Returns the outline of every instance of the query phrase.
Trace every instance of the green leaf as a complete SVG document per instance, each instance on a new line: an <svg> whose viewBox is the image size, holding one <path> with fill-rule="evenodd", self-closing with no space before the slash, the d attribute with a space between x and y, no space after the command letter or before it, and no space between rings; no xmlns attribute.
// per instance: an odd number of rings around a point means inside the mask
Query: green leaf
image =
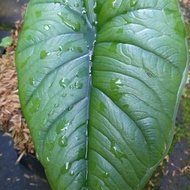
<svg viewBox="0 0 190 190"><path fill-rule="evenodd" d="M11 45L13 40L12 39L11 37L5 37L2 39L2 43L1 41L0 46L4 47L5 48L6 48Z"/></svg>
<svg viewBox="0 0 190 190"><path fill-rule="evenodd" d="M31 0L28 6L24 23L17 47L16 58L16 63L18 75L20 99L23 112L31 132L37 155L43 165L52 188L57 190L90 189L121 190L142 189L160 162L166 154L173 138L175 118L182 89L185 83L187 74L187 48L183 20L176 0L112 0L108 1L100 0L93 1L81 0Z"/></svg>

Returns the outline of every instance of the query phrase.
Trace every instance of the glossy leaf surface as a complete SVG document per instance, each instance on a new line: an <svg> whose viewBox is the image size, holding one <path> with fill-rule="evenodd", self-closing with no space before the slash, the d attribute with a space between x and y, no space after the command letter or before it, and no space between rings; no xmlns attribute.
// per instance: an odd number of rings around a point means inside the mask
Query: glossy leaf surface
<svg viewBox="0 0 190 190"><path fill-rule="evenodd" d="M53 190L74 190L82 189L97 190L101 189L110 190L142 189L154 170L167 152L173 136L175 116L177 111L181 91L186 79L187 65L187 51L183 21L176 0L112 0L108 1L102 0L31 0L27 9L24 23L17 48L16 61L18 75L20 98L23 112L30 129L38 157L45 169L49 181Z"/></svg>

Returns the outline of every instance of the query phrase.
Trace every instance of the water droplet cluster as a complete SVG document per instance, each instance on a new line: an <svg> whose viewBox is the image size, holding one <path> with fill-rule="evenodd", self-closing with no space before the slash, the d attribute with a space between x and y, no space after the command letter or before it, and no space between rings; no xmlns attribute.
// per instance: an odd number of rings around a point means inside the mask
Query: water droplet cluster
<svg viewBox="0 0 190 190"><path fill-rule="evenodd" d="M81 27L80 23L69 17L71 15L67 15L67 18L66 15L63 13L58 13L57 15L59 16L63 23L64 24L71 29L76 32L80 31Z"/></svg>
<svg viewBox="0 0 190 190"><path fill-rule="evenodd" d="M127 159L127 155L121 151L120 151L118 146L115 141L111 141L110 151L114 154L114 156L122 162L122 158L123 158Z"/></svg>

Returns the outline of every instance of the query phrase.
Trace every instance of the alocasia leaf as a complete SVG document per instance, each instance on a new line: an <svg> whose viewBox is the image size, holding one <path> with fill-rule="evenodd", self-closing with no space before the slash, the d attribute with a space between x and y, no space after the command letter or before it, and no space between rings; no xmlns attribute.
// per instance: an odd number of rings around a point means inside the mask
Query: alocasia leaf
<svg viewBox="0 0 190 190"><path fill-rule="evenodd" d="M27 9L16 52L16 63L18 75L20 99L23 112L31 132L37 155L44 167L52 189L61 190L75 190L79 189L100 190L119 190L142 189L154 170L167 152L173 137L175 118L182 89L186 79L187 67L187 50L183 20L176 0L35 0L31 0Z"/></svg>

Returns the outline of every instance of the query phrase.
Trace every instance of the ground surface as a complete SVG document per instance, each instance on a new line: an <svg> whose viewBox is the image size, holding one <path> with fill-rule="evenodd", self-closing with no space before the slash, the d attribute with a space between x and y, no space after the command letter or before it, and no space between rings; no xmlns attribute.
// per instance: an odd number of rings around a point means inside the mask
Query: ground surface
<svg viewBox="0 0 190 190"><path fill-rule="evenodd" d="M30 156L26 156L22 157L22 158L18 164L15 164L16 159L17 161L18 155L14 148L13 142L11 138L7 136L4 136L4 132L0 131L0 145L1 143L0 150L0 185L3 190L51 190L51 189L47 181L44 173L43 168L39 162L37 161L35 157Z"/></svg>

